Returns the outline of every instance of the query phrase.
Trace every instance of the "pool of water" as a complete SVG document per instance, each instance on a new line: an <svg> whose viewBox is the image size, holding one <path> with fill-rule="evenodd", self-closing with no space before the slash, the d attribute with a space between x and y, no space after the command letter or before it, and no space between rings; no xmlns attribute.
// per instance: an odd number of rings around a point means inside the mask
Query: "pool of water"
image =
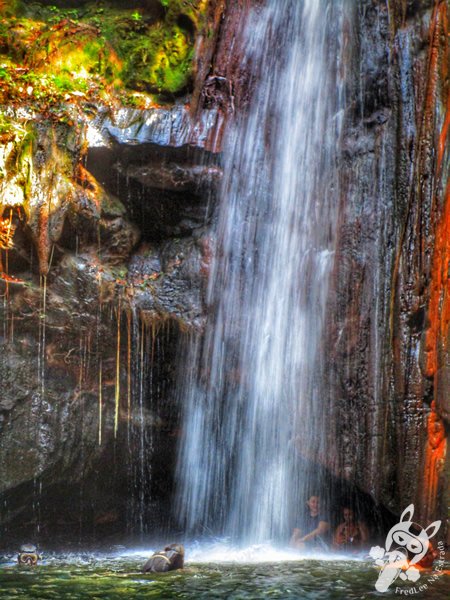
<svg viewBox="0 0 450 600"><path fill-rule="evenodd" d="M334 557L301 557L288 552L276 553L268 551L266 561L264 548L234 552L191 548L187 553L188 558L185 570L161 574L142 574L140 568L152 551L124 551L108 554L88 553L47 555L37 568L19 568L12 557L4 557L0 564L0 598L7 600L67 599L80 600L114 600L154 598L260 600L264 598L277 599L357 599L405 597L404 592L415 587L418 593L405 596L437 600L447 600L449 596L450 576L444 575L429 584L428 590L418 591L418 586L428 582L432 572L424 572L417 583L395 583L387 593L377 593L374 587L379 572L369 561Z"/></svg>

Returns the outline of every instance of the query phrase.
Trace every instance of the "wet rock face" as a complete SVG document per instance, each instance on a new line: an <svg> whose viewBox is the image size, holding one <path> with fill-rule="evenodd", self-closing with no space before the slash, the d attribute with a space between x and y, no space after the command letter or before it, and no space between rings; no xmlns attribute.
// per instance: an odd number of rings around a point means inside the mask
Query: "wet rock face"
<svg viewBox="0 0 450 600"><path fill-rule="evenodd" d="M110 107L79 101L76 107L66 107L59 123L57 114L43 115L30 108L7 108L7 132L0 137L1 246L0 365L0 526L3 544L31 538L56 545L140 534L168 526L171 518L171 498L179 426L173 386L178 342L190 329L202 327L205 316L203 301L212 248L210 226L221 173L218 156L227 111L213 102L195 112L184 102L143 110ZM218 27L223 8L211 1L207 19ZM147 16L162 3L146 2ZM154 18L173 18L173 8ZM212 52L216 34L204 43ZM204 86L197 64L197 88ZM144 3L115 3L126 8ZM179 10L188 10L192 3L183 3ZM179 27L190 28L187 19Z"/></svg>
<svg viewBox="0 0 450 600"><path fill-rule="evenodd" d="M140 145L155 145L163 152L169 148L178 148L188 146L214 151L219 151L221 146L217 144L217 137L223 126L223 120L218 105L209 106L207 110L201 111L196 114L191 111L189 106L184 104L176 104L168 107L156 107L149 110L141 110L126 108L121 108L112 112L107 108L98 107L86 131L87 142L90 148L113 148L114 144L127 146L133 152L132 146Z"/></svg>
<svg viewBox="0 0 450 600"><path fill-rule="evenodd" d="M413 501L422 520L445 516L445 424L448 420L448 393L444 392L448 354L445 294L446 287L443 262L448 255L445 237L448 200L448 84L446 77L448 54L447 35L448 5L444 2L393 2L388 10L386 3L366 1L357 4L353 25L359 36L349 35L348 56L348 103L342 147L342 206L330 313L336 318L329 326L329 352L335 459L333 468L395 513Z"/></svg>
<svg viewBox="0 0 450 600"><path fill-rule="evenodd" d="M131 219L136 223L146 240L162 240L171 237L183 237L208 224L212 214L211 198L216 192L222 176L221 170L214 155L186 146L175 148L169 148L147 143L138 145L128 144L115 144L108 148L96 147L89 151L87 159L87 167L102 185L117 196L123 198Z"/></svg>
<svg viewBox="0 0 450 600"><path fill-rule="evenodd" d="M43 164L47 175L54 160L54 145L45 146L45 128L39 132L39 142L30 152L34 183L29 195L32 208L28 215L13 205L5 207L5 219L14 229L13 246L2 252L2 277L0 284L4 300L0 308L2 324L0 371L2 386L0 397L0 495L2 502L0 521L5 542L35 535L38 522L42 541L92 540L126 532L131 535L166 526L171 517L170 502L179 424L173 389L177 343L186 330L201 327L204 319L203 298L210 257L210 227L216 190L222 174L214 155L183 143L192 137L193 120L186 120L183 136L176 138L159 123L158 132L168 144L158 146L150 130L140 143L131 137L129 127L116 127L114 140L110 135L107 144L94 142L83 164L79 164L82 142L66 148L67 180L71 197L56 196L43 222L39 202L51 187L51 181L37 170ZM48 267L43 276L39 265L45 255ZM102 129L97 129L97 140L102 139ZM166 128L172 128L172 119L167 119ZM149 117L141 114L141 124Z"/></svg>

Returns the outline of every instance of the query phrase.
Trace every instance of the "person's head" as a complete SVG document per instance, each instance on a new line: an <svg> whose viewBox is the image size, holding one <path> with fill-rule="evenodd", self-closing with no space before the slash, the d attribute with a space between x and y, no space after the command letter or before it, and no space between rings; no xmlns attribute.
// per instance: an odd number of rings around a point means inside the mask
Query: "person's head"
<svg viewBox="0 0 450 600"><path fill-rule="evenodd" d="M320 503L320 499L319 496L315 495L311 495L307 501L307 504L311 512L311 513L315 513L319 512Z"/></svg>
<svg viewBox="0 0 450 600"><path fill-rule="evenodd" d="M349 523L353 522L355 517L353 509L349 507L345 506L342 510L342 514L343 516L344 522Z"/></svg>
<svg viewBox="0 0 450 600"><path fill-rule="evenodd" d="M34 544L23 544L20 548L18 556L18 561L19 565L30 566L37 566L40 557Z"/></svg>

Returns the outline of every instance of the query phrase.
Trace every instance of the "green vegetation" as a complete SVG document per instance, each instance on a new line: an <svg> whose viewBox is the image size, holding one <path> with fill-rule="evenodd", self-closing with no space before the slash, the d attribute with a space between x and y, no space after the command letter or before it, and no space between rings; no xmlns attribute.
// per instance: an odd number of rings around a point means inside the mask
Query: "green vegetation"
<svg viewBox="0 0 450 600"><path fill-rule="evenodd" d="M76 9L73 2L59 2L57 6L44 2L21 2L8 0L0 1L0 76L0 104L24 103L45 108L63 102L76 102L78 98L88 97L93 100L107 101L119 96L129 95L132 103L136 102L133 92L155 95L157 102L185 92L190 82L194 52L195 35L203 25L208 0L155 0L151 2L95 2L79 2Z"/></svg>
<svg viewBox="0 0 450 600"><path fill-rule="evenodd" d="M13 129L13 123L10 118L7 117L4 113L0 112L0 141L6 141L9 137ZM0 71L0 78L1 76L1 69Z"/></svg>
<svg viewBox="0 0 450 600"><path fill-rule="evenodd" d="M150 30L148 37L131 34L124 40L123 45L125 52L129 57L123 72L125 83L129 86L136 89L146 89L160 93L175 93L185 88L188 84L193 56L193 49L188 36L179 26L173 25L169 28L159 25Z"/></svg>

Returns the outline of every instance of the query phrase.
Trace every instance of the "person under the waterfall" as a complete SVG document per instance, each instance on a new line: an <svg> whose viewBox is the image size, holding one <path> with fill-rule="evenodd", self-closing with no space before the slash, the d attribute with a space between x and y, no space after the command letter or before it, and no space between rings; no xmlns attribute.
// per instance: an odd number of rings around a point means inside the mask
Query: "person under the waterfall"
<svg viewBox="0 0 450 600"><path fill-rule="evenodd" d="M311 495L306 503L305 511L301 519L300 528L294 528L290 542L290 546L297 549L316 548L329 549L324 539L330 528L329 523L326 518L321 512L320 501L320 497L316 495Z"/></svg>
<svg viewBox="0 0 450 600"><path fill-rule="evenodd" d="M344 506L342 510L342 516L343 520L336 528L333 538L333 546L335 549L348 551L354 550L358 550L365 546L369 538L369 532L365 523L360 520L356 520L354 511L349 506Z"/></svg>

